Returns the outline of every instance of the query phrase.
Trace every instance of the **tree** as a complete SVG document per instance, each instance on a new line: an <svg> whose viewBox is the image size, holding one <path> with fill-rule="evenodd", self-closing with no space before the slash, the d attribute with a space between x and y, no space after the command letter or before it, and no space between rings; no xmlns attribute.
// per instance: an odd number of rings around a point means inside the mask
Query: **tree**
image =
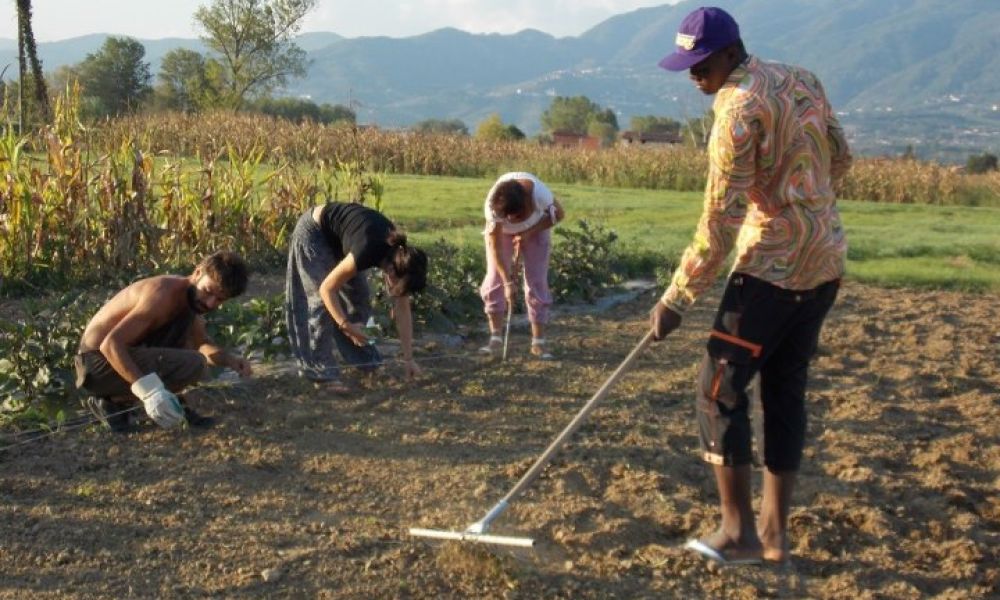
<svg viewBox="0 0 1000 600"><path fill-rule="evenodd" d="M319 122L326 124L342 121L346 121L352 124L356 124L357 117L355 111L349 107L341 104L332 105L325 103L319 106Z"/></svg>
<svg viewBox="0 0 1000 600"><path fill-rule="evenodd" d="M77 69L77 65L62 65L58 67L47 76L47 85L49 89L54 90L56 94L62 93L79 81L79 73Z"/></svg>
<svg viewBox="0 0 1000 600"><path fill-rule="evenodd" d="M519 128L512 124L507 124L506 129L507 139L517 141L525 139L525 135L523 131Z"/></svg>
<svg viewBox="0 0 1000 600"><path fill-rule="evenodd" d="M970 155L966 164L966 172L973 174L979 174L998 170L998 157L992 153L984 152L983 154L975 155Z"/></svg>
<svg viewBox="0 0 1000 600"><path fill-rule="evenodd" d="M184 112L191 112L197 110L205 100L210 84L207 73L205 56L195 51L179 48L170 51L163 57L158 75L159 83L156 90L158 101L163 107Z"/></svg>
<svg viewBox="0 0 1000 600"><path fill-rule="evenodd" d="M145 47L134 38L110 36L96 53L89 54L78 66L79 80L85 97L95 100L96 116L111 116L130 113L138 109L151 91L150 82L151 76L149 63L143 61L145 54Z"/></svg>
<svg viewBox="0 0 1000 600"><path fill-rule="evenodd" d="M475 138L486 141L516 141L524 138L523 132L514 125L505 125L502 120L499 114L493 113L478 124L475 135Z"/></svg>
<svg viewBox="0 0 1000 600"><path fill-rule="evenodd" d="M586 132L588 136L596 138L600 140L602 146L609 146L613 144L616 138L617 128L610 123L602 121L596 119L592 119L589 124Z"/></svg>
<svg viewBox="0 0 1000 600"><path fill-rule="evenodd" d="M690 119L683 125L685 143L692 146L703 148L707 146L708 141L714 121L714 112L710 107L703 116Z"/></svg>
<svg viewBox="0 0 1000 600"><path fill-rule="evenodd" d="M26 122L25 116L29 115L39 119L43 122L47 122L49 114L49 105L46 84L42 70L41 62L38 58L35 40L31 23L32 15L31 0L17 0L19 84L18 90L19 98L19 123L22 129ZM25 100L24 95L26 88L31 90L32 103L30 109ZM30 65L30 74L27 72Z"/></svg>
<svg viewBox="0 0 1000 600"><path fill-rule="evenodd" d="M680 122L671 118L650 115L644 116L633 116L630 120L630 130L639 133L670 133L675 134L679 133L681 126Z"/></svg>
<svg viewBox="0 0 1000 600"><path fill-rule="evenodd" d="M214 83L219 86L220 100L225 106L238 110L250 98L263 96L286 83L289 77L306 75L306 53L291 40L299 30L303 19L315 5L317 0L213 0L211 5L197 9L194 19L206 33L200 37L216 55L219 68Z"/></svg>
<svg viewBox="0 0 1000 600"><path fill-rule="evenodd" d="M611 126L616 133L618 129L617 119L612 109L604 109L585 96L578 96L574 97L556 97L548 109L542 113L541 122L544 130L549 133L557 131L565 131L583 135L587 133L593 123L604 123Z"/></svg>
<svg viewBox="0 0 1000 600"><path fill-rule="evenodd" d="M352 124L356 122L356 115L352 109L342 105L331 105L326 103L319 105L309 100L294 98L265 98L256 101L249 106L253 109L265 114L295 122L311 121L326 124L341 121L346 121Z"/></svg>
<svg viewBox="0 0 1000 600"><path fill-rule="evenodd" d="M412 130L419 133L449 134L452 135L469 135L468 129L464 122L459 119L442 120L440 119L426 119L413 125Z"/></svg>

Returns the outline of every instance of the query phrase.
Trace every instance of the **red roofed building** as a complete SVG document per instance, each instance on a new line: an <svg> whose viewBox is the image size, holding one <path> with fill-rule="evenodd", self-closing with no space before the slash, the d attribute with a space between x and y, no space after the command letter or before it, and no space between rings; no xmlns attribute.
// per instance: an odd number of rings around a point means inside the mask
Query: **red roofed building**
<svg viewBox="0 0 1000 600"><path fill-rule="evenodd" d="M585 135L566 131L556 131L552 133L553 146L567 148L582 148L595 150L600 148L600 139L595 137Z"/></svg>

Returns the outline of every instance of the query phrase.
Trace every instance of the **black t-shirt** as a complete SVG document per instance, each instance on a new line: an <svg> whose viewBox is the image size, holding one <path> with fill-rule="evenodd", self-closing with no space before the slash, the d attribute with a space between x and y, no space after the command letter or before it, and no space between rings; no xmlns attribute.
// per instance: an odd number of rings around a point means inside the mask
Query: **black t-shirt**
<svg viewBox="0 0 1000 600"><path fill-rule="evenodd" d="M387 242L389 233L396 228L386 217L377 211L356 203L328 202L322 212L320 222L321 228L333 250L343 258L350 252L354 257L358 272L380 265L392 252L392 248Z"/></svg>

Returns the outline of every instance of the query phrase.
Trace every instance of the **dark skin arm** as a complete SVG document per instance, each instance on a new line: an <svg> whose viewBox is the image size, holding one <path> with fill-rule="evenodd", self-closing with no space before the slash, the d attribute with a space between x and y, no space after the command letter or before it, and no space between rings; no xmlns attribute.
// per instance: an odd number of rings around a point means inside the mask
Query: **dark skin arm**
<svg viewBox="0 0 1000 600"><path fill-rule="evenodd" d="M662 340L679 327L682 321L681 315L668 307L659 300L650 311L650 327L653 332L653 340L658 341Z"/></svg>

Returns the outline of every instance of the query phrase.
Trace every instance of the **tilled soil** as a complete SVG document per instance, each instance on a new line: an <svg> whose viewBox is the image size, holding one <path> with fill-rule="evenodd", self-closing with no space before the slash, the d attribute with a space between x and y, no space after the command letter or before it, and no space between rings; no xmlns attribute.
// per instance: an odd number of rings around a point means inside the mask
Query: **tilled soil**
<svg viewBox="0 0 1000 600"><path fill-rule="evenodd" d="M410 538L407 528L465 529L503 496L643 335L651 294L601 314L558 316L551 330L559 360L545 364L527 359L527 331L515 332L509 361L502 364L476 355L479 338L457 349L423 342L418 355L427 372L414 384L396 379L392 364L380 376L355 375L356 394L337 398L269 365L258 365L258 377L236 385L207 387L188 396L194 406L221 419L214 430L166 432L145 424L130 435L111 434L92 425L0 451L0 598L130 598L247 597L288 598L984 598L1000 596L1000 309L995 296L889 290L847 284L827 323L811 378L809 442L791 517L793 561L784 567L715 567L681 548L686 539L713 531L717 523L715 483L697 456L692 386L718 292L700 302L673 337L648 349L535 484L494 523L491 533L534 537L538 545L530 551Z"/></svg>

